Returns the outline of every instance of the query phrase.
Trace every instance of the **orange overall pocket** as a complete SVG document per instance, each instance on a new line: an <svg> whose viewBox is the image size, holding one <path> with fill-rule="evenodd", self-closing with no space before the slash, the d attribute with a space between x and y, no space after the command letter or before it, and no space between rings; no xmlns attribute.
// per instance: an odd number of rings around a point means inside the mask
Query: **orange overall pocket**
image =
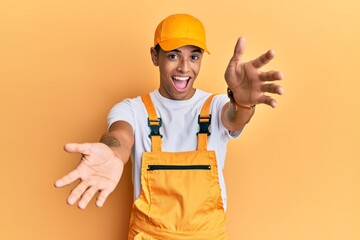
<svg viewBox="0 0 360 240"><path fill-rule="evenodd" d="M148 216L154 224L161 228L177 231L192 231L196 230L201 231L216 228L220 219L212 220L214 213L219 212L219 217L223 215L222 201L218 179L217 167L214 153L210 151L194 151L192 152L166 153L167 152L155 153L148 153L143 156L144 179L148 188L149 199L149 208Z"/></svg>

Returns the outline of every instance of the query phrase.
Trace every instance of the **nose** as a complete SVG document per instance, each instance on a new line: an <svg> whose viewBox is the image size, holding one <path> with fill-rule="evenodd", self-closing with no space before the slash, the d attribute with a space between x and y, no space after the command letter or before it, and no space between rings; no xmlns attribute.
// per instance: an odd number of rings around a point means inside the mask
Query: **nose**
<svg viewBox="0 0 360 240"><path fill-rule="evenodd" d="M180 62L179 60L179 66L178 64L177 70L180 72L185 73L189 71L189 61L188 63L187 59L183 58L183 60L182 58Z"/></svg>

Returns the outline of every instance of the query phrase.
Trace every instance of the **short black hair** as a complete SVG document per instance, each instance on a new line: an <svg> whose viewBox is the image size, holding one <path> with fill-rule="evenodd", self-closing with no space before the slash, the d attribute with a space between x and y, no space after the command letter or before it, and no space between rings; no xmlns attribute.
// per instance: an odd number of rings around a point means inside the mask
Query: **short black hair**
<svg viewBox="0 0 360 240"><path fill-rule="evenodd" d="M158 43L155 47L155 50L158 55L161 49L160 45Z"/></svg>

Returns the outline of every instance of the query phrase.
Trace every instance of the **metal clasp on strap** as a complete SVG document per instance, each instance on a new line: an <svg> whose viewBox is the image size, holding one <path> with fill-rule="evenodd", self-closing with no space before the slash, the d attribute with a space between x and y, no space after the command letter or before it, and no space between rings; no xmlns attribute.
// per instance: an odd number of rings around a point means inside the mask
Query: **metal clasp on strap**
<svg viewBox="0 0 360 240"><path fill-rule="evenodd" d="M209 136L211 134L208 129L211 123L211 114L209 114L209 116L204 117L198 116L198 122L200 129L198 133L196 134L207 134Z"/></svg>
<svg viewBox="0 0 360 240"><path fill-rule="evenodd" d="M149 126L151 131L149 135L148 135L150 139L151 137L152 136L160 136L162 139L162 135L161 135L159 130L162 125L162 121L161 118L158 118L158 120L150 120L148 117L148 126Z"/></svg>

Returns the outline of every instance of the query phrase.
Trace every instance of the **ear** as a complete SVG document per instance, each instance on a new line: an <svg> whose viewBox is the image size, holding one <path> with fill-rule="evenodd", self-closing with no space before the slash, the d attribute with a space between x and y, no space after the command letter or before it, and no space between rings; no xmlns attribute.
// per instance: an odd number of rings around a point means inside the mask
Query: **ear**
<svg viewBox="0 0 360 240"><path fill-rule="evenodd" d="M150 50L151 58L154 65L155 66L159 66L159 62L158 61L159 57L157 52L154 47L151 47Z"/></svg>

